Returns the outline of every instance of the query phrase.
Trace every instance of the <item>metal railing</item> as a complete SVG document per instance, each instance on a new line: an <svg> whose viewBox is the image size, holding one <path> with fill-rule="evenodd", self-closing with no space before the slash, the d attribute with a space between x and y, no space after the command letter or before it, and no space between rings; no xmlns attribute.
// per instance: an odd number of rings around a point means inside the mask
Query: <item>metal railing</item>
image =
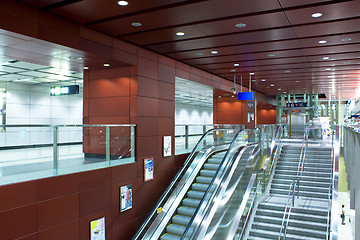
<svg viewBox="0 0 360 240"><path fill-rule="evenodd" d="M70 125L0 125L5 131L0 132L0 138L6 139L0 142L0 184L6 184L46 177L83 171L135 162L135 125L131 124L120 124L104 125L100 124Z"/></svg>
<svg viewBox="0 0 360 240"><path fill-rule="evenodd" d="M296 181L297 179L297 196L299 199L300 178L301 179L303 173L305 158L306 160L306 153L308 145L308 141L309 131L308 129L305 129L304 137L303 139L302 148L300 156L299 161L297 172Z"/></svg>
<svg viewBox="0 0 360 240"><path fill-rule="evenodd" d="M190 153L197 143L203 134L207 131L214 128L226 128L233 129L239 131L245 129L245 125L220 124L175 124L175 155Z"/></svg>

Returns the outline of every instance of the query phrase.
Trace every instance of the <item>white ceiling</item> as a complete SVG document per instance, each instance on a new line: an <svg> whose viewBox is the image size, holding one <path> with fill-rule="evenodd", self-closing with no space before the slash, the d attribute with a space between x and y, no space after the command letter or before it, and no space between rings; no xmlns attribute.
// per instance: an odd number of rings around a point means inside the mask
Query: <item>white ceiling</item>
<svg viewBox="0 0 360 240"><path fill-rule="evenodd" d="M194 105L202 107L213 107L213 89L210 87L199 83L188 81L188 80L177 77L175 79L175 103L188 104Z"/></svg>
<svg viewBox="0 0 360 240"><path fill-rule="evenodd" d="M67 85L78 84L81 88L83 84L83 72L78 72L72 71L66 68L66 66L46 66L28 62L11 59L4 57L0 57L0 81L5 82L16 82L26 84L39 84L62 85Z"/></svg>

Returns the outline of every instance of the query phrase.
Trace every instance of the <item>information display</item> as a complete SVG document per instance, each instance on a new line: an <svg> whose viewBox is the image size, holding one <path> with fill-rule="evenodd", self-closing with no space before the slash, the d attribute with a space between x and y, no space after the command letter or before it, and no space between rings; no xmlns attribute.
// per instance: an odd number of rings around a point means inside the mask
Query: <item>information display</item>
<svg viewBox="0 0 360 240"><path fill-rule="evenodd" d="M144 182L149 181L154 179L154 167L153 158L147 158L145 159L144 160Z"/></svg>
<svg viewBox="0 0 360 240"><path fill-rule="evenodd" d="M121 186L120 191L120 211L122 212L132 208L132 185L127 185L125 186Z"/></svg>
<svg viewBox="0 0 360 240"><path fill-rule="evenodd" d="M307 107L307 103L305 102L299 102L295 103L286 103L286 107L289 108L303 107Z"/></svg>
<svg viewBox="0 0 360 240"><path fill-rule="evenodd" d="M105 217L99 219L91 221L90 224L90 239L93 240L105 240Z"/></svg>

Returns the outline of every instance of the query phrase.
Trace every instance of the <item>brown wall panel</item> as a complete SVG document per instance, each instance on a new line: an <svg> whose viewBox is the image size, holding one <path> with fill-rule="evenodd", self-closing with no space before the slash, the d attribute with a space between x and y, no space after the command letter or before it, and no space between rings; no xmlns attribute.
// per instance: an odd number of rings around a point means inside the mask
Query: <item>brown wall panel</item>
<svg viewBox="0 0 360 240"><path fill-rule="evenodd" d="M158 118L154 117L138 117L137 127L138 135L136 136L157 136L158 134Z"/></svg>
<svg viewBox="0 0 360 240"><path fill-rule="evenodd" d="M29 205L9 210L0 212L0 225L2 230L1 233L1 240L12 240L24 236L35 233L37 229L36 224L37 220L36 219L36 204L31 204L33 205Z"/></svg>
<svg viewBox="0 0 360 240"><path fill-rule="evenodd" d="M89 106L89 116L102 117L115 117L124 116L124 117L129 115L129 97L114 97L112 98L90 98L88 102Z"/></svg>
<svg viewBox="0 0 360 240"><path fill-rule="evenodd" d="M91 98L110 97L128 97L130 94L130 79L127 77L119 77L115 78L109 78L92 80L90 81L89 96L91 96Z"/></svg>
<svg viewBox="0 0 360 240"><path fill-rule="evenodd" d="M138 96L141 96L154 98L158 98L159 92L159 90L158 81L153 79L140 76L138 78Z"/></svg>
<svg viewBox="0 0 360 240"><path fill-rule="evenodd" d="M38 230L43 230L50 227L54 226L63 222L68 221L75 219L79 217L79 193L74 194L49 200L40 202L38 202L37 207L37 216Z"/></svg>
<svg viewBox="0 0 360 240"><path fill-rule="evenodd" d="M173 66L169 65L161 64L160 62L159 67L159 81L167 82L170 83L174 84L175 82L175 68ZM176 76L178 76L177 74Z"/></svg>
<svg viewBox="0 0 360 240"><path fill-rule="evenodd" d="M160 99L169 100L175 101L175 84L171 83L170 83L159 81L158 91L159 90L158 96Z"/></svg>
<svg viewBox="0 0 360 240"><path fill-rule="evenodd" d="M152 60L146 59L148 58L139 57L138 60L138 75L141 76L150 78L154 79L158 79L159 74L158 63L158 62Z"/></svg>
<svg viewBox="0 0 360 240"><path fill-rule="evenodd" d="M79 221L80 220L76 219L75 220L69 221L51 228L49 228L45 230L39 232L37 240L65 240L78 240L79 238Z"/></svg>
<svg viewBox="0 0 360 240"><path fill-rule="evenodd" d="M257 113L257 124L276 124L276 110L274 109L270 109L272 110L258 110Z"/></svg>
<svg viewBox="0 0 360 240"><path fill-rule="evenodd" d="M106 208L110 208L111 204L111 185L106 186L86 191L80 193L80 197L79 201L80 205L80 216L88 215L89 214Z"/></svg>
<svg viewBox="0 0 360 240"><path fill-rule="evenodd" d="M26 182L18 184L13 184L1 187L0 188L0 212L3 211L14 208L26 205L32 204L36 202L36 193L37 189L36 186L36 182L30 181L32 182Z"/></svg>
<svg viewBox="0 0 360 240"><path fill-rule="evenodd" d="M38 239L37 236L38 236L37 233L33 233L35 234L31 234L20 238L15 239L18 240L37 240Z"/></svg>
<svg viewBox="0 0 360 240"><path fill-rule="evenodd" d="M111 184L111 169L109 168L103 168L105 169L101 169L92 171L88 171L80 173L78 173L79 177L79 187L80 191L85 191L91 189L100 187Z"/></svg>
<svg viewBox="0 0 360 240"><path fill-rule="evenodd" d="M66 195L77 193L79 190L78 174L68 174L70 175L66 175L60 176L56 178L49 178L41 179L37 181L37 199L38 201L42 201Z"/></svg>
<svg viewBox="0 0 360 240"><path fill-rule="evenodd" d="M112 167L111 169L112 183L116 183L131 179L135 177L136 177L137 168L137 164L141 164L139 163L130 163L132 164L127 164L119 166Z"/></svg>
<svg viewBox="0 0 360 240"><path fill-rule="evenodd" d="M144 116L153 117L157 117L158 115L159 108L158 107L158 102L161 100L153 98L143 97L138 96L137 100L138 102L138 107L137 112L138 116Z"/></svg>

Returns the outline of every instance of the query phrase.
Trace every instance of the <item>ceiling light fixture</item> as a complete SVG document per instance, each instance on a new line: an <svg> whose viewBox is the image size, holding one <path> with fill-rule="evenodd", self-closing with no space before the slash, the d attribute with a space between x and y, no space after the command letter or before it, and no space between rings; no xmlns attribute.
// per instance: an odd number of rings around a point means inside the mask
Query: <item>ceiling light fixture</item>
<svg viewBox="0 0 360 240"><path fill-rule="evenodd" d="M264 82L267 80L265 79L260 80L263 82Z"/></svg>
<svg viewBox="0 0 360 240"><path fill-rule="evenodd" d="M269 57L275 57L277 55L273 54L268 54Z"/></svg>
<svg viewBox="0 0 360 240"><path fill-rule="evenodd" d="M236 67L240 65L237 63L234 64L235 68Z"/></svg>
<svg viewBox="0 0 360 240"><path fill-rule="evenodd" d="M246 27L246 24L242 23L239 23L235 25L237 28L241 28Z"/></svg>
<svg viewBox="0 0 360 240"><path fill-rule="evenodd" d="M329 57L323 57L324 60L329 60L331 58Z"/></svg>
<svg viewBox="0 0 360 240"><path fill-rule="evenodd" d="M331 68L327 68L324 70L328 71L331 71Z"/></svg>
<svg viewBox="0 0 360 240"><path fill-rule="evenodd" d="M277 90L280 91L282 89L280 88Z"/></svg>
<svg viewBox="0 0 360 240"><path fill-rule="evenodd" d="M256 73L250 73L250 75L254 75Z"/></svg>
<svg viewBox="0 0 360 240"><path fill-rule="evenodd" d="M288 70L285 70L284 73L290 73L292 71Z"/></svg>
<svg viewBox="0 0 360 240"><path fill-rule="evenodd" d="M352 62L350 61L345 61L344 64L350 64Z"/></svg>
<svg viewBox="0 0 360 240"><path fill-rule="evenodd" d="M84 67L82 68L86 70L90 68L86 66L84 66Z"/></svg>
<svg viewBox="0 0 360 240"><path fill-rule="evenodd" d="M235 69L233 69L229 71L233 72L237 72L236 71Z"/></svg>
<svg viewBox="0 0 360 240"><path fill-rule="evenodd" d="M328 42L325 40L321 40L317 43L322 44L324 44Z"/></svg>
<svg viewBox="0 0 360 240"><path fill-rule="evenodd" d="M269 85L272 87L275 85L273 84Z"/></svg>
<svg viewBox="0 0 360 240"><path fill-rule="evenodd" d="M199 56L203 56L205 54L203 53L197 53L194 55Z"/></svg>
<svg viewBox="0 0 360 240"><path fill-rule="evenodd" d="M353 39L349 38L344 38L340 41L346 42L347 41L351 41Z"/></svg>
<svg viewBox="0 0 360 240"><path fill-rule="evenodd" d="M135 27L141 27L142 25L142 23L138 22L133 22L131 25Z"/></svg>
<svg viewBox="0 0 360 240"><path fill-rule="evenodd" d="M128 2L126 1L118 1L118 5L123 6L127 6L128 4Z"/></svg>
<svg viewBox="0 0 360 240"><path fill-rule="evenodd" d="M183 32L177 32L176 35L179 36L184 36L186 34Z"/></svg>
<svg viewBox="0 0 360 240"><path fill-rule="evenodd" d="M311 17L316 18L320 17L324 14L320 13L315 13L311 15L313 16Z"/></svg>
<svg viewBox="0 0 360 240"><path fill-rule="evenodd" d="M212 51L211 50L211 54L218 54L218 51L214 51L216 50Z"/></svg>
<svg viewBox="0 0 360 240"><path fill-rule="evenodd" d="M111 65L108 63L104 63L104 67L109 67Z"/></svg>

